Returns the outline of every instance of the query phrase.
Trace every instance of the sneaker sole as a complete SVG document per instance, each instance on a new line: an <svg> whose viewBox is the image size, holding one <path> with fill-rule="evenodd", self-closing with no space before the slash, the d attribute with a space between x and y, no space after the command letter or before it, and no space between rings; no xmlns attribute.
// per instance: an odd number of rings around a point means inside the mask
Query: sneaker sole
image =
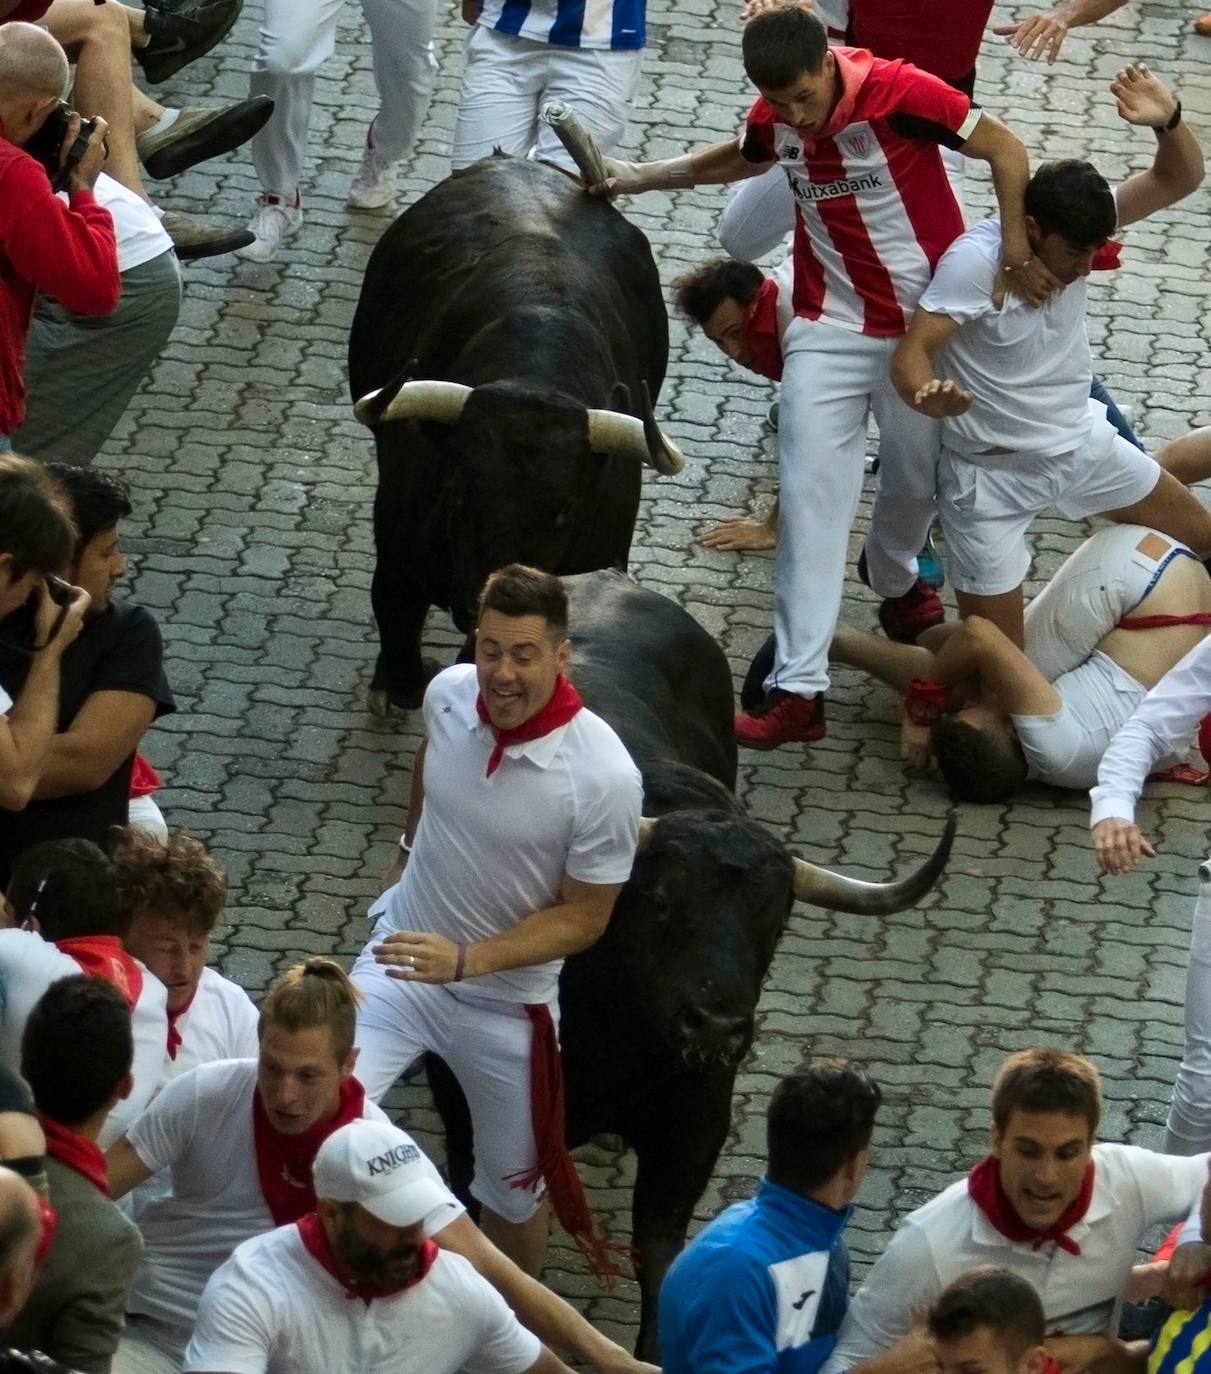
<svg viewBox="0 0 1211 1374"><path fill-rule="evenodd" d="M362 210L374 210L386 208L395 202L398 194L397 190L393 190L386 198L369 200L362 197L355 198L351 192L346 201L346 206L351 209Z"/></svg>
<svg viewBox="0 0 1211 1374"><path fill-rule="evenodd" d="M826 726L822 725L805 730L796 730L775 741L748 741L736 733L736 741L739 746L761 752L769 752L785 744L796 743L816 743L826 736Z"/></svg>
<svg viewBox="0 0 1211 1374"><path fill-rule="evenodd" d="M199 163L231 152L242 146L265 126L274 111L274 101L268 96L258 96L220 113L188 134L157 149L141 160L147 174L155 180L168 179Z"/></svg>
<svg viewBox="0 0 1211 1374"><path fill-rule="evenodd" d="M243 0L237 0L231 15L221 26L198 45L192 47L188 46L162 55L147 54L145 49L133 49L133 55L140 65L147 80L153 84L158 84L209 52L227 37L242 13Z"/></svg>
<svg viewBox="0 0 1211 1374"><path fill-rule="evenodd" d="M248 229L232 231L229 235L191 245L177 246L176 250L179 261L188 262L239 251L255 242L255 237Z"/></svg>
<svg viewBox="0 0 1211 1374"><path fill-rule="evenodd" d="M248 231L248 243L235 251L243 260L261 263L272 262L276 257L279 250L301 225L284 233L278 243L266 251L256 245L264 242L257 239L255 235Z"/></svg>

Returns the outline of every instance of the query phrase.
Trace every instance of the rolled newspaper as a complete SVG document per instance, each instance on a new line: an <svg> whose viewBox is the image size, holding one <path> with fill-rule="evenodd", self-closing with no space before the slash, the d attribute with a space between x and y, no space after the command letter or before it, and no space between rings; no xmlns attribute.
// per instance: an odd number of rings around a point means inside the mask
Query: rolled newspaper
<svg viewBox="0 0 1211 1374"><path fill-rule="evenodd" d="M604 156L592 135L588 132L572 109L562 101L552 100L544 103L539 112L539 118L553 129L580 171L586 187L596 186L607 180L608 176Z"/></svg>

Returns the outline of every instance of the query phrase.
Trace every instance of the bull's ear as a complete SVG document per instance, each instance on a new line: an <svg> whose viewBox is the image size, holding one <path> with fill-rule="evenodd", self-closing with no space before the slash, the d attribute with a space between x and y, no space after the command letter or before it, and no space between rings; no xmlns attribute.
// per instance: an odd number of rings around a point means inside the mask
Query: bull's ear
<svg viewBox="0 0 1211 1374"><path fill-rule="evenodd" d="M631 413L631 395L630 390L625 383L620 381L615 383L612 389L610 409L626 413Z"/></svg>

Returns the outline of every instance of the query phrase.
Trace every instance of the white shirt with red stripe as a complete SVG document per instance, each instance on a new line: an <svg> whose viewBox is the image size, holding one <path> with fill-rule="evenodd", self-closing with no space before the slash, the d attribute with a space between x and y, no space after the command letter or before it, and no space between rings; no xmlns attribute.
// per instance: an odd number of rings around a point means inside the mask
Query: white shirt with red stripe
<svg viewBox="0 0 1211 1374"><path fill-rule="evenodd" d="M958 147L973 133L982 112L961 92L907 63L877 59L861 49L833 48L842 91L825 128L813 134L788 124L761 98L751 107L741 141L742 154L752 162L778 161L788 175L797 208L793 253L795 269L795 314L878 337L902 335L940 257L963 230L963 216L942 164L939 141ZM932 131L917 126L910 132L896 117L929 121Z"/></svg>

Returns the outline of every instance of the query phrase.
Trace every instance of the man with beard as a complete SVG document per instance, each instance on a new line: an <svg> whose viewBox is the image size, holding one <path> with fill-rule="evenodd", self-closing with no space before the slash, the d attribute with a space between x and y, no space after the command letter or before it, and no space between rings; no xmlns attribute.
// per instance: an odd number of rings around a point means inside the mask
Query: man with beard
<svg viewBox="0 0 1211 1374"><path fill-rule="evenodd" d="M425 1233L425 1218L449 1197L417 1147L405 1133L384 1123L362 1119L339 1128L319 1149L313 1171L317 1207L295 1223L243 1243L207 1283L183 1369L200 1374L320 1374L349 1369L399 1374L559 1374L567 1368L520 1324L499 1293L461 1256L442 1251Z"/></svg>

